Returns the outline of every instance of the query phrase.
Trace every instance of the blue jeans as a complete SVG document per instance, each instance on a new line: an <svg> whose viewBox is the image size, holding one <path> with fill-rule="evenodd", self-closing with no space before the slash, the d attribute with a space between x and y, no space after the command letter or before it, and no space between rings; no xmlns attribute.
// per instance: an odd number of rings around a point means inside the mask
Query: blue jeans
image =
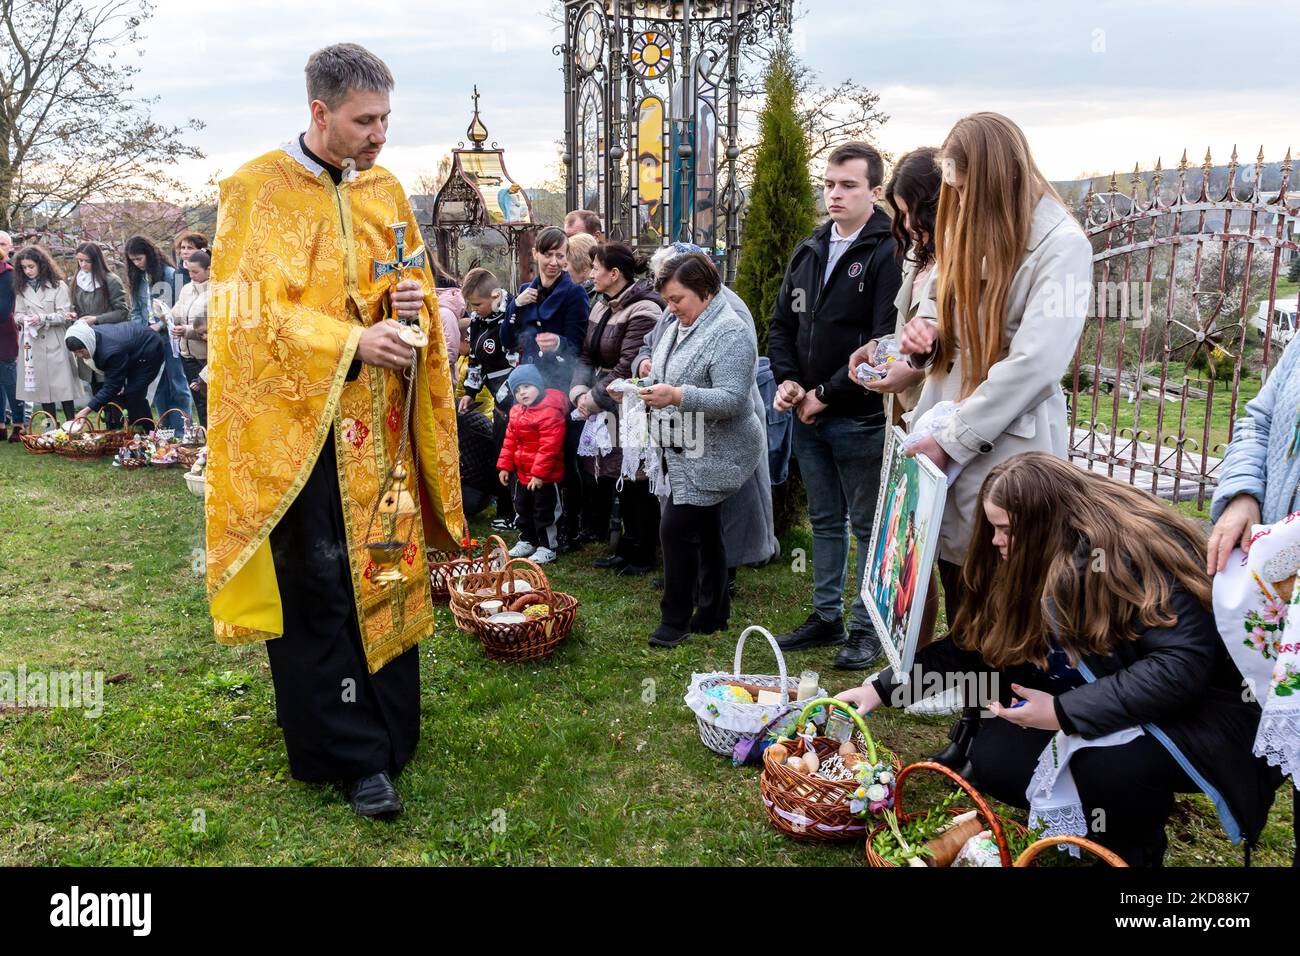
<svg viewBox="0 0 1300 956"><path fill-rule="evenodd" d="M796 418L793 425L793 450L806 489L813 544L813 607L819 617L832 622L842 616L849 550L850 526L857 541L858 557L849 628L875 633L860 592L869 557L869 546L879 490L885 432L885 424L852 417L827 417L808 426Z"/></svg>
<svg viewBox="0 0 1300 956"><path fill-rule="evenodd" d="M164 360L163 373L155 391L153 400L156 411L159 416L171 409L179 409L187 415L192 415L191 395L181 358L173 355L169 342L164 342ZM159 423L159 427L174 429L179 436L185 424L180 415L173 412L165 416L166 420Z"/></svg>
<svg viewBox="0 0 1300 956"><path fill-rule="evenodd" d="M18 400L16 395L17 373L17 360L6 362L0 362L0 424L7 421L20 426L24 424L25 418L25 406L23 402Z"/></svg>

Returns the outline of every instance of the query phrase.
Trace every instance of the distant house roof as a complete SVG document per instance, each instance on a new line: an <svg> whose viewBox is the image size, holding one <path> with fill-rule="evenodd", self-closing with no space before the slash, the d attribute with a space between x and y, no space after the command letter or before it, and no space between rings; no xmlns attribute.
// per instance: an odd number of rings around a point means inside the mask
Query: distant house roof
<svg viewBox="0 0 1300 956"><path fill-rule="evenodd" d="M117 243L123 241L131 234L142 232L158 237L174 235L188 228L186 218L181 208L175 204L152 201L133 201L129 202L83 202L77 209L81 227L80 232L84 239L99 242Z"/></svg>

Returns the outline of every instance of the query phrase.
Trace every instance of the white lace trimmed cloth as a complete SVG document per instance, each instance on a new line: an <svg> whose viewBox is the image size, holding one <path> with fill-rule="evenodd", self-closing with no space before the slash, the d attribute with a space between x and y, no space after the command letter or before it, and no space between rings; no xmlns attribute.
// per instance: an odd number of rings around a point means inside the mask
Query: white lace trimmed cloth
<svg viewBox="0 0 1300 956"><path fill-rule="evenodd" d="M1074 753L1090 747L1121 746L1145 734L1139 726L1118 731L1100 738L1090 740L1058 731L1042 752L1026 792L1030 804L1029 823L1031 828L1041 827L1043 837L1063 835L1088 836L1088 824L1069 763ZM1071 845L1068 850L1072 856L1079 857L1079 848Z"/></svg>
<svg viewBox="0 0 1300 956"><path fill-rule="evenodd" d="M1292 778L1293 784L1300 788L1297 775L1300 770L1300 586L1293 589L1292 598L1287 610L1286 631L1292 639L1280 641L1254 747L1254 753Z"/></svg>
<svg viewBox="0 0 1300 956"><path fill-rule="evenodd" d="M1234 549L1225 570L1214 577L1213 600L1217 628L1230 656L1242 674L1245 689L1261 701L1263 710L1253 752L1295 779L1300 767L1300 587L1296 587L1296 575L1300 562L1300 511L1274 524L1257 528L1248 554Z"/></svg>
<svg viewBox="0 0 1300 956"><path fill-rule="evenodd" d="M661 450L651 442L648 408L640 396L640 386L623 379L616 379L607 386L607 392L620 396L619 431L619 443L623 453L619 482L627 480L635 481L641 470L645 473L651 492L661 499L669 494L668 475L663 463Z"/></svg>

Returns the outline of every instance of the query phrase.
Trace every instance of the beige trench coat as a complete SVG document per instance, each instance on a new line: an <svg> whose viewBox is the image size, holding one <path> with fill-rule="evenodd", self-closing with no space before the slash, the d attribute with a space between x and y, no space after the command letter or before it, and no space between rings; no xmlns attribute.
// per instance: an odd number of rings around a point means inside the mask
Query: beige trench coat
<svg viewBox="0 0 1300 956"><path fill-rule="evenodd" d="M939 557L955 563L963 562L971 539L980 488L988 473L1000 463L1027 451L1045 451L1065 458L1068 448L1066 402L1059 382L1071 362L1091 304L1092 246L1072 215L1049 194L1036 205L1024 256L1010 286L1004 322L1007 351L991 368L986 379L962 403L952 421L934 436L939 446L964 469L949 488L941 530ZM908 419L913 422L940 401L958 399L961 388L960 357L948 369L930 369L917 404ZM929 285L930 298L919 306L921 315L935 316L934 284Z"/></svg>

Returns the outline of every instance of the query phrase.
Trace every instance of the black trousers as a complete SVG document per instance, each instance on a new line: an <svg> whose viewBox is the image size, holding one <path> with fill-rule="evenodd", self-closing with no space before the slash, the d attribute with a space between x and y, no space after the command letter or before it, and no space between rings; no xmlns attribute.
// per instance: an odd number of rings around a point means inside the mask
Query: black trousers
<svg viewBox="0 0 1300 956"><path fill-rule="evenodd" d="M663 506L660 527L660 534L664 560L664 586L661 602L661 623L677 631L684 631L724 626L729 619L730 599L728 588L728 570L721 518L721 505L699 506L676 504L669 500Z"/></svg>
<svg viewBox="0 0 1300 956"><path fill-rule="evenodd" d="M513 484L515 480L513 474L507 484L502 486L496 497L496 518L511 520L515 517L515 510L513 500ZM508 408L503 410L499 405L494 405L493 416L493 435L496 453L498 459L503 446L508 422Z"/></svg>
<svg viewBox="0 0 1300 956"><path fill-rule="evenodd" d="M65 419L68 421L72 420L75 415L75 406L73 400L63 400L61 404ZM56 410L56 403L52 402L41 403L41 408L50 415L54 417Z"/></svg>
<svg viewBox="0 0 1300 956"><path fill-rule="evenodd" d="M582 492L581 514L579 523L580 531L584 531L600 542L608 544L611 538L611 523L616 492L616 478L598 475L599 464L592 458L579 458L579 466L581 470Z"/></svg>
<svg viewBox="0 0 1300 956"><path fill-rule="evenodd" d="M284 635L266 642L276 696L277 720L283 732L291 773L296 779L313 782L348 781L384 770L396 775L412 756L419 738L419 648L413 647L371 675L365 659L353 596L332 432L306 483L270 536L284 617Z"/></svg>
<svg viewBox="0 0 1300 956"><path fill-rule="evenodd" d="M1174 803L1174 793L1195 792L1198 788L1164 747L1149 733L1121 746L1090 748L1076 752L1070 759L1070 766L1089 827L1088 838L1115 852L1132 867L1161 866L1167 843L1164 827ZM1040 755L1055 733L1051 731L1022 728L998 717L981 719L982 726L971 747L970 757L975 779L971 781L979 790L1009 805L1027 809L1026 791Z"/></svg>
<svg viewBox="0 0 1300 956"><path fill-rule="evenodd" d="M516 523L521 539L537 547L546 547L554 550L558 544L561 511L559 485L552 483L544 484L535 491L530 491L522 479L517 478L514 499Z"/></svg>
<svg viewBox="0 0 1300 956"><path fill-rule="evenodd" d="M566 419L567 423L564 449L565 461L565 474L561 485L563 506L560 524L560 534L567 540L571 540L577 536L583 524L585 491L583 482L581 462L577 454L584 422Z"/></svg>
<svg viewBox="0 0 1300 956"><path fill-rule="evenodd" d="M640 567L651 567L655 563L659 538L660 513L659 500L650 490L648 481L625 481L618 495L623 532L616 553L630 564Z"/></svg>
<svg viewBox="0 0 1300 956"><path fill-rule="evenodd" d="M193 387L198 382L198 388L191 387L190 392L194 404L197 420L200 425L206 426L207 396L207 385L200 377L200 373L206 365L206 361L182 356L181 360L188 384Z"/></svg>

